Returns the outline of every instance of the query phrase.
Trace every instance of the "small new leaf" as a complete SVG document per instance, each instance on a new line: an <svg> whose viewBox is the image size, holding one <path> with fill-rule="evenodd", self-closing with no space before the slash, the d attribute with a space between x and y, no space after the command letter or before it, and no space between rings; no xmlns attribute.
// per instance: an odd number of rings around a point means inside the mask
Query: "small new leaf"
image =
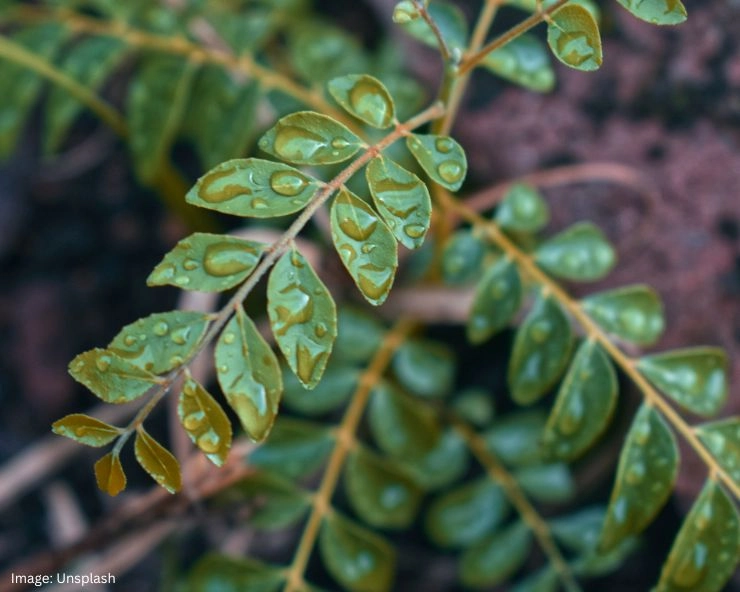
<svg viewBox="0 0 740 592"><path fill-rule="evenodd" d="M522 298L522 289L521 280L516 265L507 258L503 258L488 268L477 286L467 325L467 337L474 344L482 343L495 334L507 327L521 306Z"/></svg>
<svg viewBox="0 0 740 592"><path fill-rule="evenodd" d="M134 448L136 458L141 467L161 486L171 493L175 493L181 489L181 476L179 463L173 455L153 438L141 427L137 432Z"/></svg>
<svg viewBox="0 0 740 592"><path fill-rule="evenodd" d="M232 441L232 432L231 423L222 408L210 394L194 379L188 378L185 383L178 400L178 413L181 423L192 440L196 445L215 465L220 467L225 463Z"/></svg>
<svg viewBox="0 0 740 592"><path fill-rule="evenodd" d="M94 470L97 484L100 490L106 492L108 495L115 496L125 489L127 481L118 455L111 452L105 455L95 463Z"/></svg>
<svg viewBox="0 0 740 592"><path fill-rule="evenodd" d="M740 488L740 417L736 416L718 421L701 425L696 428L696 432L703 444L707 447L718 463Z"/></svg>
<svg viewBox="0 0 740 592"><path fill-rule="evenodd" d="M547 271L555 276L574 281L593 281L603 278L612 268L616 262L616 253L602 232L597 226L587 222L575 224L561 233L543 243L536 251L535 256L537 263Z"/></svg>
<svg viewBox="0 0 740 592"><path fill-rule="evenodd" d="M345 110L355 117L375 128L384 129L388 128L396 121L394 102L385 86L377 79L368 75L346 75L329 81L327 86L330 94Z"/></svg>
<svg viewBox="0 0 740 592"><path fill-rule="evenodd" d="M120 435L121 430L102 421L84 414L70 414L56 421L52 426L53 432L59 435L67 437L87 446L100 447L110 443Z"/></svg>
<svg viewBox="0 0 740 592"><path fill-rule="evenodd" d="M407 138L407 146L422 168L432 180L452 191L457 191L461 186L467 173L467 162L465 153L461 146L454 140L447 136L409 134Z"/></svg>
<svg viewBox="0 0 740 592"><path fill-rule="evenodd" d="M658 25L674 25L679 24L685 21L687 17L687 12L681 0L618 0L618 2L635 16L650 23Z"/></svg>
<svg viewBox="0 0 740 592"><path fill-rule="evenodd" d="M529 554L532 544L532 534L528 527L522 522L517 522L502 531L489 537L466 550L461 557L460 576L462 583L473 588L486 588L497 585L505 581L523 565Z"/></svg>
<svg viewBox="0 0 740 592"><path fill-rule="evenodd" d="M548 25L548 43L555 56L563 63L568 66L583 71L592 71L598 69L603 61L601 40L598 25L591 12L579 4L571 3L564 6L553 14Z"/></svg>

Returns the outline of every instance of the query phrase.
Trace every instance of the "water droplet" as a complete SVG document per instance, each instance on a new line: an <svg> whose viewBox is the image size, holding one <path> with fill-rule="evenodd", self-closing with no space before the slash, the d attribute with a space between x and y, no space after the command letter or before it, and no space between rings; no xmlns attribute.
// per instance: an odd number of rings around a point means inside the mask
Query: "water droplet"
<svg viewBox="0 0 740 592"><path fill-rule="evenodd" d="M463 173L463 168L457 161L447 160L439 164L437 171L440 177L447 183L454 184L461 180Z"/></svg>
<svg viewBox="0 0 740 592"><path fill-rule="evenodd" d="M224 181L224 179L235 173L239 172L238 167L235 171L230 165L222 168L217 168L201 178L196 186L198 190L198 196L205 201L211 203L221 203L235 198L239 196L251 195L252 191L249 187Z"/></svg>
<svg viewBox="0 0 740 592"><path fill-rule="evenodd" d="M355 249L350 245L345 243L339 246L339 253L345 263L349 266L357 257L357 253Z"/></svg>
<svg viewBox="0 0 740 592"><path fill-rule="evenodd" d="M273 173L270 179L270 186L275 193L287 197L294 197L300 194L307 186L309 182L308 179L296 171L288 170L284 170Z"/></svg>
<svg viewBox="0 0 740 592"><path fill-rule="evenodd" d="M236 337L234 333L230 332L224 334L222 338L223 342L224 343L228 345L234 343Z"/></svg>
<svg viewBox="0 0 740 592"><path fill-rule="evenodd" d="M587 62L595 57L596 53L589 40L588 36L581 32L562 32L556 42L558 54L565 63L575 67L582 66Z"/></svg>
<svg viewBox="0 0 740 592"><path fill-rule="evenodd" d="M331 144L332 147L338 150L346 149L350 145L348 141L346 139L337 137L337 138L332 139Z"/></svg>
<svg viewBox="0 0 740 592"><path fill-rule="evenodd" d="M220 365L218 369L220 373L224 374L230 371L228 366L224 364L225 365Z"/></svg>
<svg viewBox="0 0 740 592"><path fill-rule="evenodd" d="M181 286L185 286L190 283L190 278L186 276L177 276L174 281L176 285Z"/></svg>
<svg viewBox="0 0 740 592"><path fill-rule="evenodd" d="M713 514L712 508L711 504L703 504L700 508L695 520L695 524L698 529L702 531L706 530L710 527Z"/></svg>
<svg viewBox="0 0 740 592"><path fill-rule="evenodd" d="M101 372L106 372L110 366L112 362L112 358L110 356L102 355L97 357L95 362L97 369Z"/></svg>
<svg viewBox="0 0 740 592"><path fill-rule="evenodd" d="M259 198L255 198L251 200L250 205L253 209L258 210L263 210L268 209L269 205L265 199Z"/></svg>
<svg viewBox="0 0 740 592"><path fill-rule="evenodd" d="M408 492L406 488L399 484L392 484L383 489L380 496L380 505L384 508L391 510L397 508L406 502L408 498Z"/></svg>
<svg viewBox="0 0 740 592"><path fill-rule="evenodd" d="M184 361L182 357L175 355L177 356L172 356L170 359L170 365L174 367L177 367L182 365Z"/></svg>
<svg viewBox="0 0 740 592"><path fill-rule="evenodd" d="M553 329L552 325L547 319L540 319L532 324L530 331L530 338L537 343L545 343L549 338Z"/></svg>
<svg viewBox="0 0 740 592"><path fill-rule="evenodd" d="M204 258L204 268L207 273L213 276L220 277L228 276L244 272L252 268L255 264L257 258L254 251L241 245L233 243L224 242L222 243L215 243L207 247Z"/></svg>
<svg viewBox="0 0 740 592"><path fill-rule="evenodd" d="M379 127L383 128L387 127L391 124L393 116L393 106L389 98L376 83L369 79L361 79L350 89L348 98L351 105L355 112L360 118L370 122Z"/></svg>
<svg viewBox="0 0 740 592"><path fill-rule="evenodd" d="M415 239L422 238L425 234L427 230L425 226L417 224L409 224L403 228L405 234L410 238Z"/></svg>
<svg viewBox="0 0 740 592"><path fill-rule="evenodd" d="M185 416L182 421L184 428L189 431L194 431L201 427L205 419L205 413L202 411L195 411Z"/></svg>
<svg viewBox="0 0 740 592"><path fill-rule="evenodd" d="M635 442L639 445L644 446L648 444L650 438L651 432L651 426L648 420L642 420L635 426L634 430L634 434Z"/></svg>
<svg viewBox="0 0 740 592"><path fill-rule="evenodd" d="M155 323L153 330L154 334L161 337L167 334L169 330L169 327L167 323L163 321Z"/></svg>
<svg viewBox="0 0 740 592"><path fill-rule="evenodd" d="M323 323L317 323L314 329L314 334L315 332L316 337L321 338L325 336L327 334L328 330L327 326Z"/></svg>
<svg viewBox="0 0 740 592"><path fill-rule="evenodd" d="M638 485L644 478L646 474L646 467L644 463L638 461L634 461L630 466L625 475L626 482L632 485Z"/></svg>
<svg viewBox="0 0 740 592"><path fill-rule="evenodd" d="M86 435L87 433L87 428L83 426L80 426L76 428L75 427L74 432L77 437L82 437Z"/></svg>
<svg viewBox="0 0 740 592"><path fill-rule="evenodd" d="M436 139L435 145L436 149L441 153L446 154L452 151L454 147L454 143L451 139L446 137Z"/></svg>
<svg viewBox="0 0 740 592"><path fill-rule="evenodd" d="M193 259L187 258L183 263L183 268L188 271L192 271L198 268L199 267L199 263Z"/></svg>
<svg viewBox="0 0 740 592"><path fill-rule="evenodd" d="M210 454L218 452L221 443L218 435L211 428L209 430L197 438L197 445L205 454Z"/></svg>
<svg viewBox="0 0 740 592"><path fill-rule="evenodd" d="M365 254L368 254L375 250L376 246L377 245L366 243L364 243L361 248L361 252Z"/></svg>
<svg viewBox="0 0 740 592"><path fill-rule="evenodd" d="M363 208L359 207L345 206L341 208L341 214L339 225L342 231L351 238L358 241L365 241L372 235L378 223L378 218Z"/></svg>
<svg viewBox="0 0 740 592"><path fill-rule="evenodd" d="M131 335L127 335L124 339L124 345L130 347L136 344L137 340L135 336Z"/></svg>
<svg viewBox="0 0 740 592"><path fill-rule="evenodd" d="M299 343L296 355L296 373L303 383L309 383L313 382L315 372L321 360L326 354L324 350L319 346L314 348L304 343Z"/></svg>
<svg viewBox="0 0 740 592"><path fill-rule="evenodd" d="M698 585L703 579L707 569L708 549L703 543L697 542L678 559L671 577L672 583L682 588L690 590L696 590Z"/></svg>
<svg viewBox="0 0 740 592"><path fill-rule="evenodd" d="M581 426L583 422L585 414L585 406L582 397L578 396L570 396L567 406L558 423L559 431L566 436L575 434Z"/></svg>
<svg viewBox="0 0 740 592"><path fill-rule="evenodd" d="M187 341L188 337L190 333L190 327L182 327L172 332L171 339L175 344L180 345L184 345Z"/></svg>
<svg viewBox="0 0 740 592"><path fill-rule="evenodd" d="M394 278L394 268L380 268L371 264L367 264L360 267L358 274L357 281L358 286L364 295L370 299L376 301L383 300L390 288Z"/></svg>
<svg viewBox="0 0 740 592"><path fill-rule="evenodd" d="M176 271L175 265L170 264L161 264L154 270L151 277L154 282L162 283L166 283L170 281L174 278Z"/></svg>
<svg viewBox="0 0 740 592"><path fill-rule="evenodd" d="M274 143L274 152L281 158L287 161L305 161L313 158L319 154L328 147L326 140L320 135L305 129L289 125L282 125L278 123L275 134Z"/></svg>

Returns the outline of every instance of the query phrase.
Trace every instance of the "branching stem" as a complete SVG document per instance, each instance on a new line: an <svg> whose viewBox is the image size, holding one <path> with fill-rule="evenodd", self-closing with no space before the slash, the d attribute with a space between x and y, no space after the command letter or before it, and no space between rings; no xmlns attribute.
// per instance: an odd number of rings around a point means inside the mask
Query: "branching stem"
<svg viewBox="0 0 740 592"><path fill-rule="evenodd" d="M414 6L422 18L428 25L437 41L439 51L444 62L447 63L452 59L452 55L439 27L421 0L411 0Z"/></svg>

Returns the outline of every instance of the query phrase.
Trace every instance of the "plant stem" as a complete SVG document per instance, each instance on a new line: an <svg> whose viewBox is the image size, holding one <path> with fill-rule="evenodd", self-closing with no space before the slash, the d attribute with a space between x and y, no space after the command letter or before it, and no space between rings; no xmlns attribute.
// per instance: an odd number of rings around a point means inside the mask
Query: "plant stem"
<svg viewBox="0 0 740 592"><path fill-rule="evenodd" d="M396 350L415 327L415 323L402 318L387 334L372 360L360 378L356 390L336 432L336 443L317 491L313 497L312 510L291 564L286 571L286 584L283 592L298 592L304 583L303 579L306 567L320 530L322 521L331 508L331 500L335 491L344 462L355 441L355 435L373 387L378 383L389 364Z"/></svg>
<svg viewBox="0 0 740 592"><path fill-rule="evenodd" d="M432 17L428 10L420 0L411 0L414 6L422 18L428 25L437 41L438 47L442 58L445 63L451 62L452 55L448 46L436 22Z"/></svg>

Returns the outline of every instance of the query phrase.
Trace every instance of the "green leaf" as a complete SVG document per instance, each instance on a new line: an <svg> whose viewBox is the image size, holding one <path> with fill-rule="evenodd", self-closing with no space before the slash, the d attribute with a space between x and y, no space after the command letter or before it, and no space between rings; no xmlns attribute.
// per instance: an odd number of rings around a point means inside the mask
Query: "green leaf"
<svg viewBox="0 0 740 592"><path fill-rule="evenodd" d="M467 172L467 162L464 150L456 141L447 136L408 134L406 143L408 148L423 169L433 181L452 191L456 191L461 187Z"/></svg>
<svg viewBox="0 0 740 592"><path fill-rule="evenodd" d="M413 521L418 511L422 495L421 490L410 477L406 474L390 459L381 457L360 446L351 453L345 466L345 483L348 499L353 509L362 520L373 527L399 529L407 528Z"/></svg>
<svg viewBox="0 0 740 592"><path fill-rule="evenodd" d="M681 406L692 412L702 416L709 417L718 413L727 399L727 355L722 349L709 347L696 347L643 357L638 362L637 367L655 386L663 391Z"/></svg>
<svg viewBox="0 0 740 592"><path fill-rule="evenodd" d="M470 461L470 456L467 446L454 429L450 428L442 433L436 445L423 456L413 459L400 459L406 469L412 476L415 482L428 491L440 489L458 481L467 472Z"/></svg>
<svg viewBox="0 0 740 592"><path fill-rule="evenodd" d="M215 167L199 179L195 185L186 195L186 201L193 205L237 216L264 218L283 216L299 211L313 198L321 183L288 165L255 158L228 160Z"/></svg>
<svg viewBox="0 0 740 592"><path fill-rule="evenodd" d="M254 324L246 315L240 304L234 315L220 335L215 352L215 363L219 383L229 405L236 413L244 430L252 440L261 441L267 437L277 414L279 402L282 391L282 382L279 363L273 351L259 333Z"/></svg>
<svg viewBox="0 0 740 592"><path fill-rule="evenodd" d="M325 426L302 420L282 417L277 421L268 441L260 446L250 455L249 460L251 464L274 472L292 479L297 479L311 474L317 471L325 461L334 446L334 440L332 434Z"/></svg>
<svg viewBox="0 0 740 592"><path fill-rule="evenodd" d="M94 349L80 354L73 359L69 366L69 374L105 402L119 404L130 402L142 396L151 389L153 385L158 384L159 380L156 376L134 365L117 355L114 351L103 349Z"/></svg>
<svg viewBox="0 0 740 592"><path fill-rule="evenodd" d="M429 453L438 443L441 431L435 413L425 406L421 406L411 398L402 394L386 383L380 383L373 391L369 407L369 423L371 431L380 449L389 454L402 460L417 459Z"/></svg>
<svg viewBox="0 0 740 592"><path fill-rule="evenodd" d="M596 506L579 510L572 514L554 519L549 524L553 536L561 543L575 553L584 554L592 554L597 547L604 521L606 508L600 506Z"/></svg>
<svg viewBox="0 0 740 592"><path fill-rule="evenodd" d="M199 560L194 567L188 577L187 588L188 592L243 592L247 590L251 592L279 592L283 586L283 578L282 571L250 558L240 559L214 554L208 554Z"/></svg>
<svg viewBox="0 0 740 592"><path fill-rule="evenodd" d="M333 358L340 359L349 363L356 363L363 364L369 361L380 347L384 336L384 328L375 318L350 306L346 305L338 311L338 334L335 343Z"/></svg>
<svg viewBox="0 0 740 592"><path fill-rule="evenodd" d="M171 56L163 54L155 54L142 61L129 88L126 109L130 137L129 144L136 172L141 181L145 183L152 183L167 160L185 112L196 70L195 64L178 56Z"/></svg>
<svg viewBox="0 0 740 592"><path fill-rule="evenodd" d="M415 175L394 162L381 156L373 159L366 168L366 179L376 207L398 241L409 249L416 249L422 245L430 224L432 207L429 193L425 184Z"/></svg>
<svg viewBox="0 0 740 592"><path fill-rule="evenodd" d="M684 6L680 0L618 0L618 2L635 16L650 23L658 25L674 25L679 24L685 21L687 17L687 12Z"/></svg>
<svg viewBox="0 0 740 592"><path fill-rule="evenodd" d="M582 555L570 564L574 575L581 577L588 578L602 577L616 571L624 564L628 557L634 553L639 546L639 539L632 537L627 539L614 549L606 553L593 552Z"/></svg>
<svg viewBox="0 0 740 592"><path fill-rule="evenodd" d="M455 374L455 361L453 352L440 343L429 341L411 340L405 342L397 349L392 362L392 367L400 384L413 394L429 398L436 398L441 397L449 393L453 386Z"/></svg>
<svg viewBox="0 0 740 592"><path fill-rule="evenodd" d="M454 411L460 418L476 427L484 428L490 425L495 415L495 411L494 398L493 394L482 388L469 388L457 394L452 403L452 407Z"/></svg>
<svg viewBox="0 0 740 592"><path fill-rule="evenodd" d="M68 49L64 58L59 65L59 70L94 93L99 88L121 62L125 55L126 46L121 40L108 37L94 37L81 40ZM44 153L51 154L58 151L70 128L85 107L81 102L65 89L55 85L50 91L45 105L44 134Z"/></svg>
<svg viewBox="0 0 740 592"><path fill-rule="evenodd" d="M84 414L70 414L60 419L53 423L52 428L54 433L74 440L85 445L95 447L102 447L116 439L123 431L119 428L108 424L102 421Z"/></svg>
<svg viewBox="0 0 740 592"><path fill-rule="evenodd" d="M570 4L578 4L590 11L597 23L600 19L600 11L598 6L595 2L595 0L570 0ZM505 4L516 6L522 9L530 12L534 12L538 9L537 0L505 0ZM541 6L543 9L547 9L554 5L557 0L543 0Z"/></svg>
<svg viewBox="0 0 740 592"><path fill-rule="evenodd" d="M205 292L219 292L227 290L242 283L253 271L264 251L265 246L257 242L240 239L226 235L199 233L195 233L177 243L177 244L154 269L147 279L147 286L171 285L187 290L195 290Z"/></svg>
<svg viewBox="0 0 740 592"><path fill-rule="evenodd" d="M605 330L627 341L640 345L646 346L654 344L663 332L665 324L662 303L657 293L650 286L636 285L616 289L589 296L581 302L584 310L591 318Z"/></svg>
<svg viewBox="0 0 740 592"><path fill-rule="evenodd" d="M94 466L94 470L97 484L99 489L111 496L116 496L125 489L127 480L120 461L119 455L110 452L97 461Z"/></svg>
<svg viewBox="0 0 740 592"><path fill-rule="evenodd" d="M311 84L319 84L339 76L360 72L365 72L369 70L368 60L361 45L356 38L339 28L304 19L296 23L289 40L290 60L298 75Z"/></svg>
<svg viewBox="0 0 740 592"><path fill-rule="evenodd" d="M137 431L134 448L136 458L141 467L161 486L171 493L175 493L181 489L182 482L179 463L173 455L153 438L141 426Z"/></svg>
<svg viewBox="0 0 740 592"><path fill-rule="evenodd" d="M523 295L521 281L516 265L509 258L501 258L487 269L476 287L475 293L467 325L467 337L473 344L480 344L507 327L521 306Z"/></svg>
<svg viewBox="0 0 740 592"><path fill-rule="evenodd" d="M560 388L542 437L543 453L547 458L569 461L578 457L591 447L608 426L616 407L618 388L616 373L611 362L599 344L589 340L582 343Z"/></svg>
<svg viewBox="0 0 740 592"><path fill-rule="evenodd" d="M560 463L543 465L528 466L515 470L514 476L522 489L531 498L542 503L563 503L571 500L575 493L575 485L567 465Z"/></svg>
<svg viewBox="0 0 740 592"><path fill-rule="evenodd" d="M547 565L521 581L518 584L511 588L511 592L557 592L560 590L559 583L560 581L557 572L553 569L551 565Z"/></svg>
<svg viewBox="0 0 740 592"><path fill-rule="evenodd" d="M208 325L208 316L203 313L177 310L163 313L156 313L123 327L108 346L110 350L130 363L155 374L162 374L180 366L194 354L200 344Z"/></svg>
<svg viewBox="0 0 740 592"><path fill-rule="evenodd" d="M460 572L460 578L464 585L476 588L486 588L497 585L505 581L518 570L522 567L528 556L532 545L532 535L527 526L522 522L516 522L504 530L489 537L466 550L461 557Z"/></svg>
<svg viewBox="0 0 740 592"><path fill-rule="evenodd" d="M433 0L428 3L427 8L431 17L439 29L447 45L452 49L464 50L467 44L468 32L467 20L459 7L443 0ZM419 14L412 2L408 1L398 3L394 9L393 20L404 28L411 36L428 45L436 48L438 44L437 39L430 27Z"/></svg>
<svg viewBox="0 0 740 592"><path fill-rule="evenodd" d="M533 186L518 183L511 186L507 191L501 203L496 211L495 220L505 230L530 233L539 231L547 224L550 218L549 206Z"/></svg>
<svg viewBox="0 0 740 592"><path fill-rule="evenodd" d="M695 429L697 435L718 462L736 484L740 487L740 417L737 416L710 423L702 424Z"/></svg>
<svg viewBox="0 0 740 592"><path fill-rule="evenodd" d="M328 290L318 277L308 262L296 249L287 252L278 260L269 277L267 293L270 324L278 345L290 367L302 383L309 389L315 388L323 374L330 355L337 332L337 320L335 304Z"/></svg>
<svg viewBox="0 0 740 592"><path fill-rule="evenodd" d="M487 431L483 435L489 449L506 464L512 466L521 466L538 464L542 462L539 440L545 425L545 417L541 411L521 411L509 414L499 420Z"/></svg>
<svg viewBox="0 0 740 592"><path fill-rule="evenodd" d="M357 388L360 375L360 371L353 367L330 364L327 368L320 382L311 390L305 388L292 371L283 371L283 378L284 388L283 399L287 407L305 416L313 416L322 415L335 410L345 403Z"/></svg>
<svg viewBox="0 0 740 592"><path fill-rule="evenodd" d="M373 127L383 129L390 127L395 121L395 108L393 100L385 86L375 77L364 75L348 75L333 79L328 82L328 89L333 98L348 112L355 117Z"/></svg>
<svg viewBox="0 0 740 592"><path fill-rule="evenodd" d="M481 63L481 66L509 81L520 85L530 90L538 92L547 92L553 89L555 82L555 75L546 49L536 36L528 34L524 34L510 41L503 46L487 54Z"/></svg>
<svg viewBox="0 0 740 592"><path fill-rule="evenodd" d="M468 483L444 494L433 501L426 516L425 527L430 538L440 547L466 547L482 539L496 529L506 517L509 511L509 503L501 488L486 477Z"/></svg>
<svg viewBox="0 0 740 592"><path fill-rule="evenodd" d="M520 405L532 404L542 397L560 377L570 358L572 342L572 334L570 322L558 303L549 297L540 296L521 326L516 336L508 370L508 382L513 400Z"/></svg>
<svg viewBox="0 0 740 592"><path fill-rule="evenodd" d="M564 6L558 10L551 16L551 20L548 24L548 43L553 53L561 62L570 67L584 71L593 71L600 67L603 59L601 41L598 25L591 12L579 4L572 3Z"/></svg>
<svg viewBox="0 0 740 592"><path fill-rule="evenodd" d="M674 436L660 413L644 403L636 415L621 453L614 488L612 492L599 545L600 551L608 551L614 548L628 536L639 534L649 525L670 496L678 472L679 454Z"/></svg>
<svg viewBox="0 0 740 592"><path fill-rule="evenodd" d="M232 429L230 421L221 407L211 395L196 381L189 377L185 382L178 401L178 413L181 423L191 439L204 454L217 466L222 466L226 461L232 440Z"/></svg>
<svg viewBox="0 0 740 592"><path fill-rule="evenodd" d="M323 521L319 537L319 551L328 570L337 581L350 592L389 592L393 583L395 572L395 553L387 542L374 533L335 513L331 513Z"/></svg>
<svg viewBox="0 0 740 592"><path fill-rule="evenodd" d="M396 242L391 232L370 206L346 189L342 189L334 200L331 210L331 232L334 245L344 265L364 296L371 304L378 306L385 301L393 283L398 264L397 247Z"/></svg>
<svg viewBox="0 0 740 592"><path fill-rule="evenodd" d="M576 224L542 244L535 253L536 262L547 271L555 276L574 281L593 281L603 278L612 268L616 262L616 254L601 230L590 222Z"/></svg>
<svg viewBox="0 0 740 592"><path fill-rule="evenodd" d="M444 281L448 284L453 285L464 284L478 278L480 274L486 252L486 245L476 234L469 230L460 230L452 234L444 246L441 264Z"/></svg>
<svg viewBox="0 0 740 592"><path fill-rule="evenodd" d="M694 504L675 540L667 560L664 564L660 580L654 592L681 592L687 590L706 592L719 592L730 579L740 558L740 517L733 502L720 486L713 481L709 480Z"/></svg>
<svg viewBox="0 0 740 592"><path fill-rule="evenodd" d="M363 142L344 125L325 115L313 112L305 111L291 114L280 119L275 126L266 132L259 141L260 149L287 162L295 164L322 165L340 163L352 157L363 146Z"/></svg>

